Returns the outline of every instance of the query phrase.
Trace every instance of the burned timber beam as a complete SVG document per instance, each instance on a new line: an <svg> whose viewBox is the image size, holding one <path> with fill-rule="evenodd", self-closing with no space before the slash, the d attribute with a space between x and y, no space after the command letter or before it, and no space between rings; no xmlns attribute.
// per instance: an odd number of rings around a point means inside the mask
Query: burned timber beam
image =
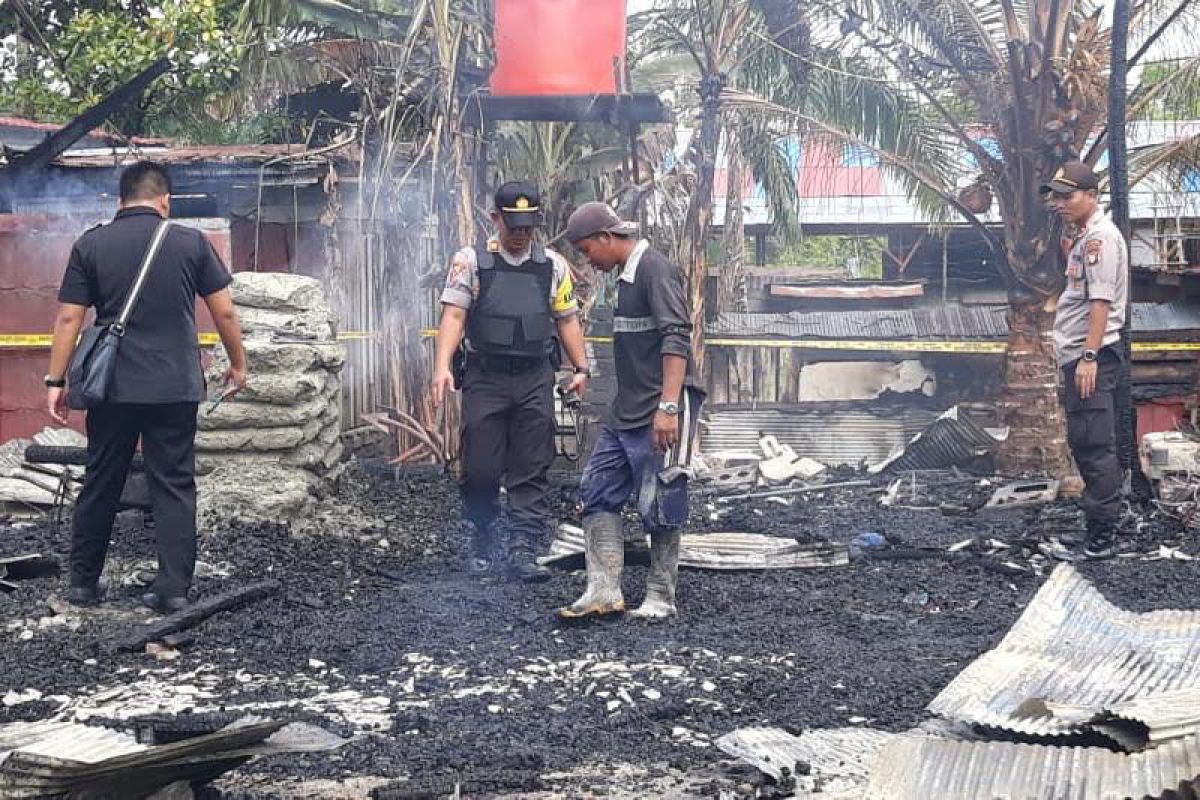
<svg viewBox="0 0 1200 800"><path fill-rule="evenodd" d="M164 637L193 627L219 612L237 609L277 593L281 588L280 581L266 580L251 584L235 590L205 598L143 629L139 630L117 643L117 650L128 652L141 651L150 642L161 641Z"/></svg>
<svg viewBox="0 0 1200 800"><path fill-rule="evenodd" d="M141 94L156 79L171 69L171 62L163 57L109 94L95 105L83 112L32 149L14 158L0 174L0 185L5 187L0 195L0 211L10 210L11 193L15 191L21 179L34 171L44 168L81 138Z"/></svg>

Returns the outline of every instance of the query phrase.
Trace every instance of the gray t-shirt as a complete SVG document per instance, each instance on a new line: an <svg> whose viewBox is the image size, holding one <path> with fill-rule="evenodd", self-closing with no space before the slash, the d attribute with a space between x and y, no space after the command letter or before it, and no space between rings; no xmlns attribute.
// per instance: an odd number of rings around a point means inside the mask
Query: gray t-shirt
<svg viewBox="0 0 1200 800"><path fill-rule="evenodd" d="M1054 328L1056 359L1060 367L1064 367L1082 357L1088 332L1091 300L1108 300L1108 320L1101 343L1102 347L1114 344L1119 340L1128 300L1128 255L1125 241L1114 223L1098 207L1074 240L1067 258L1067 286L1058 299Z"/></svg>

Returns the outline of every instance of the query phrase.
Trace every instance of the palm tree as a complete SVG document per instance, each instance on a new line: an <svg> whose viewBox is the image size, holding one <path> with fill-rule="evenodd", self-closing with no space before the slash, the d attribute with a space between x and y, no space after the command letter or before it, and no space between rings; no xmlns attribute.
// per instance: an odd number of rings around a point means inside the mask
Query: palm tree
<svg viewBox="0 0 1200 800"><path fill-rule="evenodd" d="M909 0L812 0L812 5L838 26L843 63L814 69L808 109L776 108L778 114L803 121L816 130L877 152L883 167L899 177L922 207L946 222L948 212L964 219L985 241L1009 287L1009 337L1002 407L1013 432L1002 455L1003 467L1065 475L1070 470L1054 388L1056 372L1050 335L1054 300L1062 287L1058 223L1039 197L1038 184L1063 161L1083 154L1094 163L1103 154L1103 140L1089 152L1085 149L1105 119L1110 42L1101 3L1088 0ZM1167 27L1197 13L1188 0L1148 0L1137 6L1130 28L1134 67ZM843 106L828 102L849 91L870 90L875 80L886 81L895 99L903 102L910 130L903 136L854 102ZM969 152L978 168L977 182L988 187L998 203L999 231L965 206L955 188L971 177L954 150ZM1199 148L1195 139L1131 153L1131 185L1146 176L1153 168L1194 159ZM1132 87L1129 108L1131 119L1169 92L1167 87ZM1178 74L1194 78L1200 61L1194 50L1186 54ZM974 132L987 128L999 146L999 155L987 151ZM854 79L840 74L848 61L867 71ZM906 151L903 147L922 142L924 148Z"/></svg>
<svg viewBox="0 0 1200 800"><path fill-rule="evenodd" d="M796 184L782 146L784 135L796 128L777 119L765 120L752 109L725 110L721 95L731 86L747 92L765 92L773 101L796 105L803 89L796 83L770 37L761 8L750 0L662 0L654 10L638 16L633 25L634 81L646 83L666 66L672 74L670 88L682 96L680 105L698 116L686 154L691 177L687 210L676 255L687 271L693 328L693 356L699 369L704 370L705 284L709 270L706 252L712 221L713 197L718 150L724 140L730 166L723 247L724 259L718 282L718 301L722 310L735 304L744 269L742 211L743 176L748 172L765 189L777 223L792 231L796 225Z"/></svg>

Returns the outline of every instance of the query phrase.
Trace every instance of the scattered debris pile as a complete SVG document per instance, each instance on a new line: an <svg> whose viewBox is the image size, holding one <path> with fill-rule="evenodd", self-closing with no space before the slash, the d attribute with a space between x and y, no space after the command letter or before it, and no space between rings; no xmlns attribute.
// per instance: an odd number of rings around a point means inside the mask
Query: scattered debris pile
<svg viewBox="0 0 1200 800"><path fill-rule="evenodd" d="M201 404L198 420L199 432L196 439L201 512L252 519L295 519L310 510L313 498L322 494L339 471L343 451L340 439L340 374L345 358L344 349L336 340L328 305L318 280L301 276L272 273L238 273L230 287L242 324L250 378L246 389L224 402ZM220 347L207 376L209 385L218 387L229 362Z"/></svg>
<svg viewBox="0 0 1200 800"><path fill-rule="evenodd" d="M1008 428L985 428L960 407L955 406L943 413L902 447L896 449L886 458L874 464L861 463L868 474L895 474L908 471L980 466L982 460L989 456L1008 438ZM762 454L745 450L721 451L706 454L698 471L701 482L717 490L726 492L745 491L757 486L776 487L791 485L809 486L814 481L828 481L830 471L827 465L802 454L772 433L759 436L758 445Z"/></svg>
<svg viewBox="0 0 1200 800"><path fill-rule="evenodd" d="M866 730L812 731L798 737L777 729L742 729L720 738L716 745L795 789L797 775L828 783L832 797L892 798L1067 797L1083 798L1193 796L1200 774L1200 667L1193 655L1200 646L1200 611L1166 610L1135 614L1112 605L1070 565L1057 567L998 646L974 661L939 693L926 709L941 718L900 734Z"/></svg>
<svg viewBox="0 0 1200 800"><path fill-rule="evenodd" d="M127 733L69 722L15 722L0 727L0 796L30 798L89 797L145 797L178 785L179 793L164 794L170 797L191 797L190 784L203 784L257 756L326 751L337 748L347 741L310 724L246 718L215 732L159 746L146 746Z"/></svg>
<svg viewBox="0 0 1200 800"><path fill-rule="evenodd" d="M959 406L954 406L941 415L931 424L902 448L893 453L885 460L868 468L871 473L890 472L921 469L935 469L953 466L968 466L971 462L991 454L1008 438L1009 428L984 428Z"/></svg>
<svg viewBox="0 0 1200 800"><path fill-rule="evenodd" d="M86 436L72 429L47 427L31 439L12 439L0 446L0 503L41 507L51 507L62 498L73 500L83 476L83 467L29 460L26 455L31 444L46 448L86 448Z"/></svg>
<svg viewBox="0 0 1200 800"><path fill-rule="evenodd" d="M680 538L679 567L712 570L766 570L842 566L849 563L848 545L830 542L801 543L797 540L754 533L706 533L702 534L685 534ZM537 559L541 564L578 568L582 566L585 549L584 531L577 526L562 524L558 528L548 555ZM626 557L629 563L649 563L649 534L642 538L625 541Z"/></svg>
<svg viewBox="0 0 1200 800"><path fill-rule="evenodd" d="M1141 443L1141 461L1146 476L1153 481L1157 491L1157 506L1163 513L1179 521L1186 528L1194 532L1200 531L1200 438L1181 431L1147 433Z"/></svg>

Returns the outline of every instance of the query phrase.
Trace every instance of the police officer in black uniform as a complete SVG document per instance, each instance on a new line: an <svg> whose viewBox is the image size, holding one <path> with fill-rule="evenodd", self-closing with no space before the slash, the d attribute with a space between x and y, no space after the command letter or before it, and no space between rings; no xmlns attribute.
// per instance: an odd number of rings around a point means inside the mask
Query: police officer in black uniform
<svg viewBox="0 0 1200 800"><path fill-rule="evenodd" d="M230 393L246 386L246 364L237 315L228 289L231 276L200 231L173 224L165 233L126 326L106 402L88 410L86 420L88 458L84 483L75 505L68 600L75 605L95 605L102 597L100 578L122 487L140 438L154 512L159 569L153 587L141 600L156 610L170 613L186 606L196 557L194 453L197 407L205 392L195 320L195 297L204 298L231 363L225 377ZM49 368L46 377L48 413L61 424L67 424L66 377L68 364L88 308L96 308L96 325L108 325L117 318L158 227L169 217L171 186L166 169L152 162L139 162L125 169L120 178L120 207L113 221L85 232L74 245L61 286Z"/></svg>
<svg viewBox="0 0 1200 800"><path fill-rule="evenodd" d="M569 266L563 257L533 241L534 230L542 224L539 192L526 182L508 182L496 190L491 218L497 231L484 248L465 247L454 256L442 296L443 312L438 330L432 392L436 406L456 387L451 361L465 339L465 371L462 376L463 410L461 487L465 516L472 525L471 573L482 576L493 570L495 557L494 524L499 512L499 490L502 478L507 489L510 536L507 564L509 576L528 582L548 579L548 573L533 560L550 518L548 472L555 454L553 405L554 367L560 341L575 370L567 389L581 394L590 375Z"/></svg>

